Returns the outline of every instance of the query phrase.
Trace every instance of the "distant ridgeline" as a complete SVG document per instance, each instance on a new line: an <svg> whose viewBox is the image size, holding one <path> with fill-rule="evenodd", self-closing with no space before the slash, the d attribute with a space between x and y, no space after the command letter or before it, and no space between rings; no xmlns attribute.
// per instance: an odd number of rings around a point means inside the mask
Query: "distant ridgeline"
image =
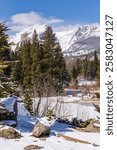
<svg viewBox="0 0 117 150"><path fill-rule="evenodd" d="M62 30L64 31L59 31L55 32L58 40L59 41L62 48L62 53L63 51L64 56L71 57L77 57L75 56L82 57L88 55L86 54L91 54L96 50L99 55L100 51L100 26L97 24L93 24L89 25L85 25L76 27L72 29ZM14 35L10 36L10 41L15 42L13 43L17 44L12 46L12 49L15 50L17 49L16 45L20 43L26 38L31 39L34 31L35 29L40 40L43 36L43 32L45 31L46 25L42 25L36 24L35 25L28 27L22 30Z"/></svg>

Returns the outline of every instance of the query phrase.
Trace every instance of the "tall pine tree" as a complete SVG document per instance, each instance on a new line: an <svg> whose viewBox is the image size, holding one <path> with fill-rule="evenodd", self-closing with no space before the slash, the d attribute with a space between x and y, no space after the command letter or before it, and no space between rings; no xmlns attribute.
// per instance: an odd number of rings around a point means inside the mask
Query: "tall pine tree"
<svg viewBox="0 0 117 150"><path fill-rule="evenodd" d="M58 41L51 27L47 26L44 33L43 40L43 55L44 53L43 60L43 71L44 81L46 84L46 88L50 90L48 90L49 94L51 90L53 91L60 92L62 90L62 86L63 84L67 79L67 73L66 68L65 61L62 54L62 50Z"/></svg>
<svg viewBox="0 0 117 150"><path fill-rule="evenodd" d="M10 59L10 44L8 42L8 35L4 32L8 31L8 28L6 27L4 23L0 23L0 61L9 61Z"/></svg>
<svg viewBox="0 0 117 150"><path fill-rule="evenodd" d="M40 96L38 95L41 90L41 85L42 87L41 82L42 68L42 64L41 62L43 58L43 51L42 53L43 48L41 44L39 42L38 36L36 32L36 31L35 29L32 37L32 41L30 54L31 58L31 79L33 87L34 95Z"/></svg>
<svg viewBox="0 0 117 150"><path fill-rule="evenodd" d="M7 36L6 31L8 31L8 29L5 25L4 23L0 23L0 97L6 96L10 94L12 91L11 85L10 85L8 77L9 77L10 73L10 66L9 68L10 64L10 44L8 42L8 34Z"/></svg>
<svg viewBox="0 0 117 150"><path fill-rule="evenodd" d="M31 45L29 40L26 40L22 42L21 45L21 49L20 47L21 51L21 53L22 57L21 55L22 60L21 58L22 64L22 73L23 79L22 77L23 82L22 80L24 88L24 89L28 89L26 88L30 89L31 87L31 64L30 51Z"/></svg>

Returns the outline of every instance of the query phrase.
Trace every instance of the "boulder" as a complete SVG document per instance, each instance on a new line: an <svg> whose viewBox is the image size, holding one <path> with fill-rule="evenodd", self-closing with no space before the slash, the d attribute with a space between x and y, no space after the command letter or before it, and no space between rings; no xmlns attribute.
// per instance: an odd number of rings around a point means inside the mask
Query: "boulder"
<svg viewBox="0 0 117 150"><path fill-rule="evenodd" d="M7 120L13 120L17 122L17 111L18 113L17 106L17 102L16 98L9 97L9 98L2 99L0 103L0 121Z"/></svg>
<svg viewBox="0 0 117 150"><path fill-rule="evenodd" d="M99 126L95 126L95 121L93 120L89 123L91 124L88 124L86 128L83 129L84 132L86 132L99 133L100 131L100 127Z"/></svg>
<svg viewBox="0 0 117 150"><path fill-rule="evenodd" d="M25 147L24 150L38 150L44 147L40 147L37 145L29 145Z"/></svg>
<svg viewBox="0 0 117 150"><path fill-rule="evenodd" d="M16 139L21 137L21 135L18 131L11 127L2 125L0 127L0 137L10 139Z"/></svg>
<svg viewBox="0 0 117 150"><path fill-rule="evenodd" d="M45 125L38 121L34 127L32 131L32 135L38 138L43 137L49 136L51 128L50 130L50 127Z"/></svg>
<svg viewBox="0 0 117 150"><path fill-rule="evenodd" d="M6 115L10 114L9 113L8 111L2 103L0 103L0 120L5 120L6 119Z"/></svg>

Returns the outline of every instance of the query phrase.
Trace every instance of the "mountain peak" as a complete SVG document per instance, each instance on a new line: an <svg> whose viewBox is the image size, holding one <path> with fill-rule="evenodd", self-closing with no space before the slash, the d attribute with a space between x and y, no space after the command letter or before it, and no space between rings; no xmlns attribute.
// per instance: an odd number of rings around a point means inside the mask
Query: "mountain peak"
<svg viewBox="0 0 117 150"><path fill-rule="evenodd" d="M83 55L90 53L95 50L99 50L100 46L100 28L98 24L93 24L89 25L85 25L76 27L72 29L67 30L67 29L63 31L55 32L58 39L61 45L64 54L70 56L70 55L74 56L78 56ZM45 24L41 25L39 24L35 24L35 25L28 27L19 32L14 35L10 36L10 41L14 42L15 44L20 43L21 39L21 36L26 33L29 38L31 38L34 31L35 30L36 30L38 35L40 36L42 32L44 32L47 25ZM17 46L13 46L12 49L15 50L15 47Z"/></svg>

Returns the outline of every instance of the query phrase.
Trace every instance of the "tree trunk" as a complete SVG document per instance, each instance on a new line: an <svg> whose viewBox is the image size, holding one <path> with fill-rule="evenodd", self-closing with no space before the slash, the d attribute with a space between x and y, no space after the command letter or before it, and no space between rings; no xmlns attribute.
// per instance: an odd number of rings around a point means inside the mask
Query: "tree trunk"
<svg viewBox="0 0 117 150"><path fill-rule="evenodd" d="M38 116L40 103L41 103L41 92L39 90L38 93L39 98L35 112L35 116Z"/></svg>

